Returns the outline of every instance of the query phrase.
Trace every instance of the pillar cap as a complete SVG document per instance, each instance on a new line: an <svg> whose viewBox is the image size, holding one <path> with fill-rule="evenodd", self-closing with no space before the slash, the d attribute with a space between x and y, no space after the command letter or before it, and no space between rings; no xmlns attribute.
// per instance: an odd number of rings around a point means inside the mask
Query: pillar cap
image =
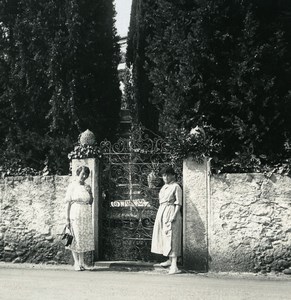
<svg viewBox="0 0 291 300"><path fill-rule="evenodd" d="M88 129L87 130L80 134L79 139L79 143L82 145L89 145L93 146L96 142L96 139L94 133L92 132Z"/></svg>

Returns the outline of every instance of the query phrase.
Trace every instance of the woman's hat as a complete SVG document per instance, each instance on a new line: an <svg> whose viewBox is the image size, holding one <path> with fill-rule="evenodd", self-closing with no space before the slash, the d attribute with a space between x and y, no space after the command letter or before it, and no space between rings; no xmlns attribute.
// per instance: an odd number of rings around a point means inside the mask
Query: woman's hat
<svg viewBox="0 0 291 300"><path fill-rule="evenodd" d="M176 175L176 173L172 166L167 166L163 168L160 173L161 175L165 174L170 175Z"/></svg>

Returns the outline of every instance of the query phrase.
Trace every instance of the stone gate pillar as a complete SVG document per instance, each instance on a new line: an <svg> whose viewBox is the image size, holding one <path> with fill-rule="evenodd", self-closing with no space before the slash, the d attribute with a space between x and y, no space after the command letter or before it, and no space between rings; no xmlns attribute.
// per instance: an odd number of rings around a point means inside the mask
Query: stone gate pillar
<svg viewBox="0 0 291 300"><path fill-rule="evenodd" d="M95 261L99 259L99 221L98 223L99 217L99 211L100 195L99 190L100 186L99 179L99 160L96 158L87 158L83 159L72 159L72 175L75 176L78 167L84 165L90 168L90 174L88 180L87 178L87 183L91 185L93 196L94 202L93 200L92 211L92 218L94 233L94 241L95 245L94 258Z"/></svg>
<svg viewBox="0 0 291 300"><path fill-rule="evenodd" d="M207 158L201 163L197 163L190 157L183 161L183 265L188 269L200 271L208 271L208 238L207 234L208 220L208 208L209 186L209 171L210 162Z"/></svg>

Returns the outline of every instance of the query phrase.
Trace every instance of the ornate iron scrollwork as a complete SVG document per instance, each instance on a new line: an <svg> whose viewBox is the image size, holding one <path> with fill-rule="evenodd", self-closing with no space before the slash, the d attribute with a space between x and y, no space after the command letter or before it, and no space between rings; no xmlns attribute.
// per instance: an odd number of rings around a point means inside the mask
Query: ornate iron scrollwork
<svg viewBox="0 0 291 300"><path fill-rule="evenodd" d="M158 206L158 193L162 183L161 179L158 174L161 168L170 162L170 154L167 150L166 142L160 137L150 132L141 127L138 127L132 131L129 139L120 138L116 143L112 144L106 140L100 143L100 147L102 154L101 188L103 196L103 202L101 216L101 251L102 259L109 260L135 260L150 261L157 259L150 251L152 231L156 213ZM157 176L155 184L149 185L149 176L153 171Z"/></svg>

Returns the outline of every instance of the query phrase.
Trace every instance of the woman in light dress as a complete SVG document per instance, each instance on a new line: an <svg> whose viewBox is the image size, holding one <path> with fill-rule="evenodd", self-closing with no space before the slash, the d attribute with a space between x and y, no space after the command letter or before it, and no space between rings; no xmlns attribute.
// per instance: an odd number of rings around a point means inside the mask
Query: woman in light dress
<svg viewBox="0 0 291 300"><path fill-rule="evenodd" d="M65 198L67 205L66 213L67 215L67 225L71 230L74 236L72 244L68 247L72 252L74 260L74 269L77 271L85 270L84 253L90 251L94 251L94 239L92 219L92 206L93 200L91 188L85 181L89 176L91 170L85 166L81 166L76 171L76 179L68 187Z"/></svg>
<svg viewBox="0 0 291 300"><path fill-rule="evenodd" d="M182 219L180 210L182 205L182 190L178 183L176 183L176 173L172 167L166 167L161 171L164 183L165 183L161 189L159 195L159 208L156 217L153 231L151 252L164 255L168 257L167 261L163 262L158 265L165 267L170 267L169 274L176 274L180 272L177 266L177 259L181 254Z"/></svg>

